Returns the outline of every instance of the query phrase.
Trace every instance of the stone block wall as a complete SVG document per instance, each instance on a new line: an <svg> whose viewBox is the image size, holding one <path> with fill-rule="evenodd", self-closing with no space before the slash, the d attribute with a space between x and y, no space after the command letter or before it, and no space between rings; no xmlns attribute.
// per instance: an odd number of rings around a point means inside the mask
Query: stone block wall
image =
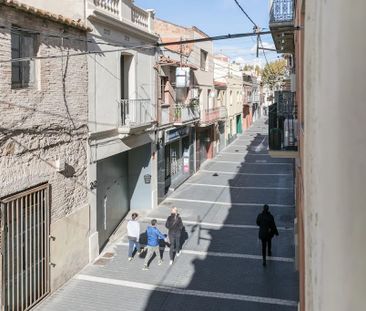
<svg viewBox="0 0 366 311"><path fill-rule="evenodd" d="M87 55L66 57L75 53L86 51L86 41L65 39L53 36L61 34L85 40L86 35L83 31L58 23L50 21L22 11L4 6L0 4L0 25L4 25L6 29L0 29L0 61L11 59L11 29L12 25L35 32L36 43L36 56L64 55L64 58L49 58L35 60L36 78L34 85L23 88L12 88L11 81L11 62L0 63L0 198L26 189L47 181L51 186L51 224L78 209L87 205L87 135L88 129L87 116L88 92L87 69ZM54 166L57 158L65 161L65 171L57 172Z"/></svg>

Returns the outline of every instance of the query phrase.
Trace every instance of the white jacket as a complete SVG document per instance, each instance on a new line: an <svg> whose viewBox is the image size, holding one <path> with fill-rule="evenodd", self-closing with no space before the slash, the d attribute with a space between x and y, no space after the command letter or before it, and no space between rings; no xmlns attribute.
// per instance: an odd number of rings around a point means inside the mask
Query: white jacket
<svg viewBox="0 0 366 311"><path fill-rule="evenodd" d="M138 221L133 220L129 220L127 224L127 235L131 237L136 237L138 242L140 235L140 225Z"/></svg>

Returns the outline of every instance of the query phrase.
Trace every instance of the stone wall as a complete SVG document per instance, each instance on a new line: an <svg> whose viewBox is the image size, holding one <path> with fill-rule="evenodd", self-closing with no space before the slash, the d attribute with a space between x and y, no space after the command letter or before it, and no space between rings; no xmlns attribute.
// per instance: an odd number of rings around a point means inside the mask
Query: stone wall
<svg viewBox="0 0 366 311"><path fill-rule="evenodd" d="M35 60L36 78L34 85L23 88L12 88L11 81L11 62L0 63L0 113L1 117L0 130L0 198L26 189L41 183L48 182L51 186L51 213L53 222L87 204L86 176L87 172L87 85L87 56L66 57L67 53L71 54L84 51L87 45L83 41L64 39L48 36L52 34L62 34L78 38L85 39L85 33L61 24L55 23L21 11L1 5L0 24L8 28L0 29L0 60L11 60L11 39L10 28L12 24L22 28L34 30L42 34L36 34L36 48L37 56L60 55L65 54L64 58L47 59ZM54 161L57 157L65 161L67 168L62 172L57 172L54 166Z"/></svg>

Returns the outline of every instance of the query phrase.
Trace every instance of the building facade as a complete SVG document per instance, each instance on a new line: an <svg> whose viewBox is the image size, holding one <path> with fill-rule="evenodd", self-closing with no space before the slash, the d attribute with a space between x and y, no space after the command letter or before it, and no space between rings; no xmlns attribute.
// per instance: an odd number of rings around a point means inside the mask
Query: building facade
<svg viewBox="0 0 366 311"><path fill-rule="evenodd" d="M88 57L89 103L89 159L88 184L90 188L89 202L91 211L90 234L90 259L95 258L104 247L115 230L130 210L151 208L157 205L155 139L156 115L156 83L157 73L154 67L156 60L156 50L154 46L158 38L153 32L154 22L154 11L146 11L134 5L133 1L96 1L87 3L87 21L92 31L89 35L88 49L92 51L107 51L103 53L96 53Z"/></svg>
<svg viewBox="0 0 366 311"><path fill-rule="evenodd" d="M243 129L243 113L244 95L243 72L239 64L230 62L230 59L224 55L219 54L215 56L214 62L215 64L215 84L217 91L217 99L222 107L221 110L222 118L219 122L219 129L220 135L222 134L221 129L221 123L225 123L225 145L227 145L233 141L237 136L237 135L242 133Z"/></svg>
<svg viewBox="0 0 366 311"><path fill-rule="evenodd" d="M174 117L164 132L160 134L160 139L169 137L169 135L177 136L177 132L184 133L183 137L175 138L183 143L176 142L175 147L168 142L172 146L159 153L159 174L161 178L160 185L163 184L162 172L164 167L165 177L165 194L171 186L172 190L194 172L198 170L202 163L213 157L218 137L216 134L219 115L214 87L213 68L212 42L207 41L188 44L174 44L164 46L161 51L162 59L159 65L162 69L161 74L160 86L166 84L160 93L165 92L164 101L168 103L167 93L171 98L171 104L164 108ZM195 27L184 27L165 21L156 19L154 27L159 36L162 43L177 42L181 40L207 38L207 35ZM178 164L173 166L178 168L176 183L171 178L168 162L173 160ZM188 84L183 88L179 86L179 69L184 74L185 69ZM184 136L190 137L184 143ZM170 77L168 77L167 71L170 71ZM172 104L175 110L171 111Z"/></svg>
<svg viewBox="0 0 366 311"><path fill-rule="evenodd" d="M2 264L2 307L6 309L24 309L36 303L50 292L56 289L88 263L89 216L87 178L88 99L87 56L82 54L87 50L86 37L89 30L84 23L13 1L0 1L0 62L0 108L2 116L0 140L0 181ZM20 291L24 283L26 291ZM39 287L30 286L39 283Z"/></svg>
<svg viewBox="0 0 366 311"><path fill-rule="evenodd" d="M358 22L365 18L366 3L362 1L354 1L351 6L342 1L322 2L312 0L292 1L273 0L271 5L270 26L276 47L279 51L292 54L293 58L292 72L296 78L292 82L291 88L297 90L293 95L297 124L296 131L298 143L295 155L296 161L296 225L295 244L297 248L297 264L300 278L300 310L363 310L366 273L364 257L366 252L362 246L365 233L363 221L366 215L363 207L366 198L362 187L366 174L364 167L365 131L364 121L366 117L363 92L363 79L366 68L364 57L366 50L365 40L357 40L363 34ZM348 110L352 112L346 125L343 120L346 101ZM288 151L282 150L281 155L291 156Z"/></svg>

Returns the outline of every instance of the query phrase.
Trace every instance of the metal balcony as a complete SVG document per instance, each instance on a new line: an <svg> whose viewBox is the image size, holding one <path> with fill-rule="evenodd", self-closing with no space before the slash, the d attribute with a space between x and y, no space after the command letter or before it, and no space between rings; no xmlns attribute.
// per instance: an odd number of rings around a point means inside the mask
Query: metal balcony
<svg viewBox="0 0 366 311"><path fill-rule="evenodd" d="M295 11L294 0L273 0L272 5L270 11L270 18L269 25L276 48L279 53L294 53L294 36L293 29L294 25Z"/></svg>
<svg viewBox="0 0 366 311"><path fill-rule="evenodd" d="M275 94L275 103L269 107L269 116L268 120L269 132L269 152L272 157L296 158L298 154L298 131L296 107L294 101L294 93L286 91L277 91Z"/></svg>
<svg viewBox="0 0 366 311"><path fill-rule="evenodd" d="M203 110L201 114L201 118L200 125L204 127L213 123L217 120L221 118L220 115L220 107L213 107L215 108L205 109Z"/></svg>
<svg viewBox="0 0 366 311"><path fill-rule="evenodd" d="M270 24L281 23L281 24L286 23L292 24L293 26L294 14L294 0L273 0L272 5L270 13Z"/></svg>
<svg viewBox="0 0 366 311"><path fill-rule="evenodd" d="M146 129L156 122L155 110L153 105L150 99L122 99L119 104L119 114L120 118L118 130L120 134L129 134L135 132L142 131Z"/></svg>
<svg viewBox="0 0 366 311"><path fill-rule="evenodd" d="M182 105L174 105L173 108L173 121L174 125L178 126L187 124L192 123L198 121L200 117L200 113L199 106L195 105L190 105L186 106Z"/></svg>
<svg viewBox="0 0 366 311"><path fill-rule="evenodd" d="M219 109L219 118L222 120L227 118L228 116L228 114L227 107L223 106L220 106Z"/></svg>

